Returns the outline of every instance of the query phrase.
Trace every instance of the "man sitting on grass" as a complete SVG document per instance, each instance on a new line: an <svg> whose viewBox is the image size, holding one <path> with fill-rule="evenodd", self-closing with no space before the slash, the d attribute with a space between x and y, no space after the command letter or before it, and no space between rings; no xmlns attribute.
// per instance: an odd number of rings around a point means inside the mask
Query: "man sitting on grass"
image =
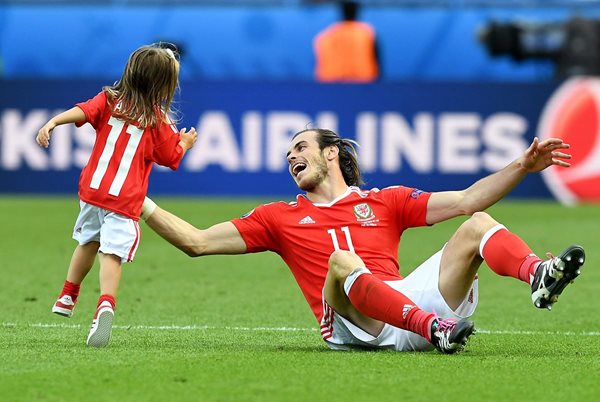
<svg viewBox="0 0 600 402"><path fill-rule="evenodd" d="M400 351L421 351L436 348L441 352L450 354L461 350L474 331L474 323L468 319L473 313L478 302L477 272L483 261L498 275L513 277L530 285L532 302L538 308L551 308L567 285L578 276L585 257L583 248L576 245L568 247L558 256L543 261L533 253L524 241L483 211L501 199L529 173L538 172L550 166L569 167L569 155L561 151L570 147L559 139L534 140L522 156L501 170L476 182L465 190L428 193L417 189L399 186L361 191L361 175L353 143L326 129L308 129L298 133L292 138L287 157L290 175L305 195L298 195L295 202L276 202L260 206L242 217L201 230L157 206L148 197L144 203L142 216L154 231L190 256L217 254L237 254L272 251L280 255L292 272L320 325L322 337L331 349L390 349ZM460 215L470 216L439 251L404 278L400 275L397 254L401 235L406 228L436 224Z"/></svg>

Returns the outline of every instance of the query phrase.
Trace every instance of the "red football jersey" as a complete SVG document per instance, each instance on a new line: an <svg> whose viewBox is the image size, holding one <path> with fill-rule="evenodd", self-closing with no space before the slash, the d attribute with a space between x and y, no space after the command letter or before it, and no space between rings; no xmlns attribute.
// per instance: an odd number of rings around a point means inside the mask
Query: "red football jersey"
<svg viewBox="0 0 600 402"><path fill-rule="evenodd" d="M398 186L366 191L351 186L347 192L329 204L314 204L300 194L294 203L277 202L260 206L241 218L232 220L247 245L247 253L273 251L280 255L289 267L318 321L322 319L322 290L328 269L328 261L332 252L337 249L353 251L361 257L370 271L382 280L394 280L401 279L398 260L398 248L402 232L409 227L425 226L427 202L431 194L412 188Z"/></svg>
<svg viewBox="0 0 600 402"><path fill-rule="evenodd" d="M79 198L88 203L120 214L138 221L141 211L141 207L147 192L148 178L154 163L176 170L183 156L183 149L179 146L180 136L176 127L172 124L159 122L156 127L141 128L117 118L113 117L104 92L85 102L76 104L85 113L86 121L77 124L78 127L89 121L96 131L96 140L90 157L80 176L79 187Z"/></svg>

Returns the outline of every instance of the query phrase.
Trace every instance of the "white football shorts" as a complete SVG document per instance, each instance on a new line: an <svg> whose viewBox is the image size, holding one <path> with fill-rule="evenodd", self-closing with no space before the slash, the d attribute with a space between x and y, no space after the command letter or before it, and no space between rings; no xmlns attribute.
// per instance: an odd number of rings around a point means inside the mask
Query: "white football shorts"
<svg viewBox="0 0 600 402"><path fill-rule="evenodd" d="M434 349L433 345L420 335L391 325L386 323L378 337L374 337L335 312L323 299L324 313L321 323L321 333L328 346L334 350L375 349L386 349L398 351L425 351ZM428 312L435 312L442 319L453 317L458 318L470 317L474 313L478 300L478 279L476 278L466 298L456 310L452 310L446 303L438 288L440 263L443 248L401 280L384 282L392 288L401 292L409 298L421 309ZM353 280L349 283L345 283L348 289L352 286ZM355 279L360 275L356 275Z"/></svg>
<svg viewBox="0 0 600 402"><path fill-rule="evenodd" d="M75 224L73 232L73 237L80 245L84 245L92 241L100 242L99 251L105 254L111 254L119 256L123 263L132 261L135 255L140 239L141 231L138 223L132 219L105 209L80 201L80 213Z"/></svg>

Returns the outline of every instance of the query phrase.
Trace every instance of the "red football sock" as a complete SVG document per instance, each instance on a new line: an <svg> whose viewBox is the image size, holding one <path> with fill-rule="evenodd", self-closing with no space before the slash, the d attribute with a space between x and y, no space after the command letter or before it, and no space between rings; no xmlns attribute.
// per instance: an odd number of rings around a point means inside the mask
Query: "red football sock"
<svg viewBox="0 0 600 402"><path fill-rule="evenodd" d="M106 294L100 296L98 302L97 307L104 301L108 301L111 305L113 310L115 310L116 306L116 302L114 297L110 295Z"/></svg>
<svg viewBox="0 0 600 402"><path fill-rule="evenodd" d="M531 254L525 258L521 265L519 269L519 279L528 283L528 284L532 284L533 276L537 267L542 261L537 255Z"/></svg>
<svg viewBox="0 0 600 402"><path fill-rule="evenodd" d="M76 284L66 280L63 287L60 297L64 295L70 295L72 299L75 303L79 295L80 289L80 284Z"/></svg>
<svg viewBox="0 0 600 402"><path fill-rule="evenodd" d="M498 225L488 231L484 237L480 249L481 254L488 265L494 272L500 275L513 277L530 284L530 274L534 273L535 268L541 259L537 257L522 239L513 233L509 232L504 226Z"/></svg>
<svg viewBox="0 0 600 402"><path fill-rule="evenodd" d="M386 284L380 279L369 273L363 273L357 277L348 293L348 296L354 307L363 314L369 317L418 334L431 341L431 324L435 318L434 314L426 312L417 307L410 299L400 292L393 289Z"/></svg>

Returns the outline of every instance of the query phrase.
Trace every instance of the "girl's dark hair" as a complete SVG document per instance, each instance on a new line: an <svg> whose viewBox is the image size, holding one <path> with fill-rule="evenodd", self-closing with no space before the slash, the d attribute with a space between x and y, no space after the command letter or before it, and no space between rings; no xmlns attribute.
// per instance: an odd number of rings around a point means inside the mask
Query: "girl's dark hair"
<svg viewBox="0 0 600 402"><path fill-rule="evenodd" d="M114 116L130 122L136 122L141 127L156 126L159 121L169 122L167 116L173 113L171 106L178 85L179 63L177 59L178 54L172 49L161 44L154 44L139 48L131 54L126 65L121 79L112 86L107 86L103 88Z"/></svg>
<svg viewBox="0 0 600 402"><path fill-rule="evenodd" d="M297 133L293 136L295 137L305 132L312 131L317 132L316 141L318 142L320 150L322 150L329 146L334 145L338 147L339 151L339 164L346 184L350 186L360 186L364 184L361 174L357 156L357 152L354 146L355 142L351 140L342 138L332 130L316 128L308 128Z"/></svg>

